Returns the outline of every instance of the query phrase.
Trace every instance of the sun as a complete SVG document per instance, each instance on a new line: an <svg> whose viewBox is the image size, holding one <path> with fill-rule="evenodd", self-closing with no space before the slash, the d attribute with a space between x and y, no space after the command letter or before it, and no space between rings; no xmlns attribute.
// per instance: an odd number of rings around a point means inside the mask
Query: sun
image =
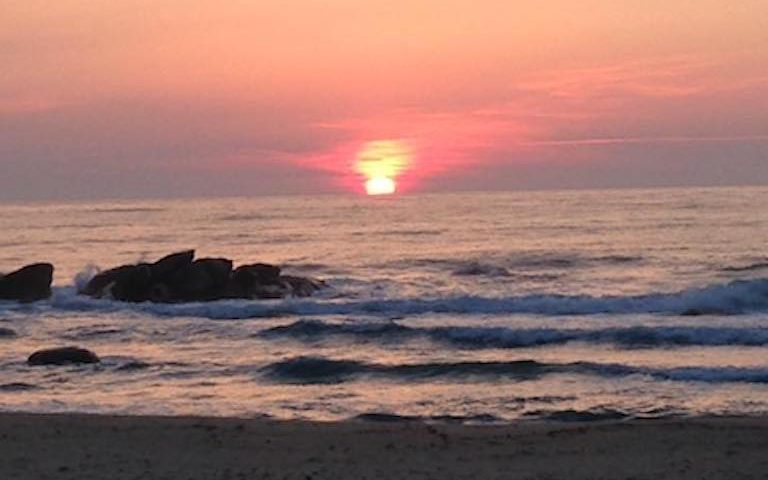
<svg viewBox="0 0 768 480"><path fill-rule="evenodd" d="M382 176L371 178L365 182L365 188L367 195L389 195L395 193L396 189L396 184L394 180L390 178Z"/></svg>
<svg viewBox="0 0 768 480"><path fill-rule="evenodd" d="M397 189L397 177L410 167L412 159L412 151L406 142L397 140L378 140L365 143L355 158L354 168L362 178L365 191L367 195L390 195L395 193Z"/></svg>

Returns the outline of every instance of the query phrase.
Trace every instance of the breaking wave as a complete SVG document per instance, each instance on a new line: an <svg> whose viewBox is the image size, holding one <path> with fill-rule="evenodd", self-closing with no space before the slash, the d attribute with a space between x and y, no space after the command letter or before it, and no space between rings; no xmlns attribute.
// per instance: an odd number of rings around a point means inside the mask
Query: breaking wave
<svg viewBox="0 0 768 480"><path fill-rule="evenodd" d="M289 338L304 341L318 341L339 337L350 337L367 341L397 342L409 339L426 339L439 342L446 342L461 348L511 348L530 347L577 342L619 345L629 347L658 346L759 346L768 345L768 328L752 327L744 328L724 327L670 326L653 327L639 326L621 328L589 329L528 328L523 329L500 327L465 327L451 326L429 327L410 327L395 322L363 323L328 323L318 320L301 320L292 323L267 329L256 335L263 338Z"/></svg>
<svg viewBox="0 0 768 480"><path fill-rule="evenodd" d="M363 375L388 377L406 380L450 378L477 376L498 376L523 380L537 378L552 371L554 366L531 360L524 360L508 362L468 362L389 365L348 360L336 360L319 357L298 357L270 364L261 369L261 373L270 379L292 383L339 383Z"/></svg>
<svg viewBox="0 0 768 480"><path fill-rule="evenodd" d="M560 253L556 254L538 253L522 253L506 257L494 258L492 262L475 258L462 259L450 258L421 258L405 259L380 265L382 267L407 268L429 268L449 271L456 275L478 275L488 271L492 276L502 272L504 276L511 275L511 272L547 269L564 269L603 266L613 266L643 262L644 258L639 256L617 255L603 255L591 256L578 253Z"/></svg>
<svg viewBox="0 0 768 480"><path fill-rule="evenodd" d="M645 375L659 380L719 383L768 383L768 368L713 367L682 367L666 369L632 366L619 364L606 364L587 362L559 363L545 363L533 360L457 362L436 363L398 364L391 365L350 360L338 360L321 357L300 356L269 364L260 369L260 373L270 380L282 383L309 384L328 384L341 383L363 377L377 377L402 381L463 380L504 378L518 381L535 380L549 374L576 374L609 377L621 377L633 375Z"/></svg>
<svg viewBox="0 0 768 480"><path fill-rule="evenodd" d="M217 319L239 319L296 315L308 316L341 315L403 316L433 313L462 315L485 314L583 315L612 314L710 315L734 315L768 311L768 279L742 280L674 293L659 293L631 296L602 296L539 294L507 297L453 296L441 298L405 298L359 299L332 298L292 299L272 301L254 301L240 300L179 304L130 304L93 299L77 295L72 287L56 288L52 300L31 306L12 305L0 303L0 310L9 309L51 308L72 311L93 311L108 312L126 310L161 316L193 316Z"/></svg>
<svg viewBox="0 0 768 480"><path fill-rule="evenodd" d="M768 260L745 265L737 266L731 266L725 267L721 270L728 272L748 272L768 269Z"/></svg>

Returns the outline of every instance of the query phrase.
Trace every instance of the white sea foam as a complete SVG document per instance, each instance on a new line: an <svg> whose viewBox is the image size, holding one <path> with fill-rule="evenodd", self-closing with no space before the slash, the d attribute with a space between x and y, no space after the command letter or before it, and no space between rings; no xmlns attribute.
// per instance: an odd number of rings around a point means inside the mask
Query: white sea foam
<svg viewBox="0 0 768 480"><path fill-rule="evenodd" d="M396 316L434 313L464 315L485 314L589 315L601 314L730 315L768 311L768 279L738 281L674 293L661 293L633 296L602 296L532 295L496 298L473 296L457 296L429 299L408 298L368 299L295 299L260 301L237 300L181 304L129 304L91 299L75 295L73 288L57 288L51 303L51 307L70 310L114 311L124 309L164 316L192 316L219 319L237 319L292 315L367 315Z"/></svg>
<svg viewBox="0 0 768 480"><path fill-rule="evenodd" d="M88 283L91 279L101 272L101 269L96 265L92 264L88 264L85 268L76 274L73 280L75 287L78 291L82 290Z"/></svg>

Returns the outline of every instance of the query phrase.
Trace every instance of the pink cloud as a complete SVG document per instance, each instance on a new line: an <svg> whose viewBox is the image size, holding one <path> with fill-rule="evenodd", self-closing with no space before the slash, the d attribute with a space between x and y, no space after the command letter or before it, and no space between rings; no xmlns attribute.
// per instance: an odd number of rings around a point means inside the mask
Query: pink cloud
<svg viewBox="0 0 768 480"><path fill-rule="evenodd" d="M338 183L346 190L360 191L363 180L354 167L359 151L370 141L401 141L412 153L411 162L398 179L400 191L412 190L431 177L464 168L481 161L480 153L501 141L520 141L531 136L530 128L501 111L498 115L480 111L425 112L412 109L394 110L388 114L369 117L350 118L331 122L316 123L317 128L344 132L347 139L329 150L301 158L301 164L330 172L338 179Z"/></svg>

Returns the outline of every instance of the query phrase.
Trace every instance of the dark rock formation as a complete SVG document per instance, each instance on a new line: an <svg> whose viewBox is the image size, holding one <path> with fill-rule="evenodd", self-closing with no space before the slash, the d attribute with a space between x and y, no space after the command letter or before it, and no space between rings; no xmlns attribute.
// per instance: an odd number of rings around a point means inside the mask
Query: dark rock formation
<svg viewBox="0 0 768 480"><path fill-rule="evenodd" d="M27 361L30 366L49 365L84 364L98 363L101 361L96 354L86 349L75 347L62 347L37 351L30 355Z"/></svg>
<svg viewBox="0 0 768 480"><path fill-rule="evenodd" d="M128 265L115 268L101 272L94 276L84 287L80 289L79 293L91 296L98 297L106 290L112 289L111 286L126 275L136 267L133 265Z"/></svg>
<svg viewBox="0 0 768 480"><path fill-rule="evenodd" d="M152 264L144 264L120 266L97 274L79 293L98 298L106 297L129 302L174 302L207 301L223 299L253 299L282 298L290 296L307 297L323 287L323 282L307 278L282 275L280 267L262 263L241 266L233 270L233 261L223 258L205 258L194 260L194 250L190 250L169 255Z"/></svg>
<svg viewBox="0 0 768 480"><path fill-rule="evenodd" d="M182 252L171 254L159 260L151 265L151 274L154 279L161 282L168 280L174 273L191 265L194 259L195 251L193 250L188 250Z"/></svg>
<svg viewBox="0 0 768 480"><path fill-rule="evenodd" d="M282 298L289 296L302 297L310 296L324 286L323 282L309 278L286 275L281 275L281 269L276 266L258 263L259 264L245 265L237 268L233 273L230 285L229 296L233 298L257 298L261 299Z"/></svg>
<svg viewBox="0 0 768 480"><path fill-rule="evenodd" d="M280 275L281 269L276 266L260 263L244 265L237 268L232 275L227 295L231 298L281 298L285 296L280 279Z"/></svg>
<svg viewBox="0 0 768 480"><path fill-rule="evenodd" d="M165 283L172 300L181 301L203 301L223 298L232 274L233 262L227 259L207 258L197 260L176 271Z"/></svg>
<svg viewBox="0 0 768 480"><path fill-rule="evenodd" d="M151 266L147 264L138 264L129 269L123 271L113 284L111 290L112 296L117 300L129 302L139 302L144 301L149 298L151 290L152 279Z"/></svg>
<svg viewBox="0 0 768 480"><path fill-rule="evenodd" d="M32 302L44 299L49 298L51 294L51 286L54 267L48 263L39 263L26 266L18 270L4 276L0 276L0 300L15 300L25 302Z"/></svg>
<svg viewBox="0 0 768 480"><path fill-rule="evenodd" d="M233 275L233 279L247 280L247 282L268 283L277 283L280 276L281 271L280 267L272 265L260 263L256 263L256 264L244 265L237 268Z"/></svg>

